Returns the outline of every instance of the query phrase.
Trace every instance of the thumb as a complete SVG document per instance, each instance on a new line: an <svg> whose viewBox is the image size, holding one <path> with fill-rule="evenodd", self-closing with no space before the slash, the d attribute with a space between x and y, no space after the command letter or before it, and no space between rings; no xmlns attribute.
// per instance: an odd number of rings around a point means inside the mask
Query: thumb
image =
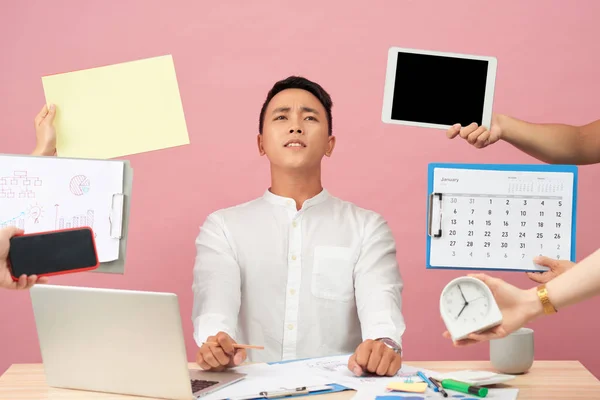
<svg viewBox="0 0 600 400"><path fill-rule="evenodd" d="M455 137L459 134L461 127L461 125L460 124L456 124L452 126L447 130L447 137L451 139Z"/></svg>
<svg viewBox="0 0 600 400"><path fill-rule="evenodd" d="M246 360L247 356L246 350L244 349L239 349L235 354L234 356L233 363L237 366L241 364Z"/></svg>
<svg viewBox="0 0 600 400"><path fill-rule="evenodd" d="M2 235L10 239L11 238L14 236L19 235L24 233L24 231L23 230L16 227L11 227L13 226L2 229L1 231L0 231Z"/></svg>
<svg viewBox="0 0 600 400"><path fill-rule="evenodd" d="M362 376L364 371L362 369L358 364L356 361L356 354L353 354L349 359L348 364L348 368L357 376Z"/></svg>
<svg viewBox="0 0 600 400"><path fill-rule="evenodd" d="M52 123L54 119L56 112L56 108L54 104L50 104L48 108L48 113L46 116L43 121L48 123Z"/></svg>
<svg viewBox="0 0 600 400"><path fill-rule="evenodd" d="M491 277L486 274L482 273L477 273L479 274L470 274L467 276L473 277L482 281L489 287L491 288L497 284L499 280L499 279Z"/></svg>

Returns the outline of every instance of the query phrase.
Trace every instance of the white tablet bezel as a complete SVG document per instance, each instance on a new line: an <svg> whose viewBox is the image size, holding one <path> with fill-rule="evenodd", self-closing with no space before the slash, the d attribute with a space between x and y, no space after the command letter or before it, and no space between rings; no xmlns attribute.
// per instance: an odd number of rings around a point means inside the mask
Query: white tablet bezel
<svg viewBox="0 0 600 400"><path fill-rule="evenodd" d="M397 47L390 47L388 51L388 56L385 81L382 114L382 121L385 123L420 127L440 129L446 130L453 125L426 123L404 120L395 120L391 118L398 53L402 52L427 55L433 55L476 60L483 60L488 61L488 67L482 121L482 125L489 129L491 124L497 65L497 60L495 57L487 56L469 55L465 54L424 50L413 49Z"/></svg>

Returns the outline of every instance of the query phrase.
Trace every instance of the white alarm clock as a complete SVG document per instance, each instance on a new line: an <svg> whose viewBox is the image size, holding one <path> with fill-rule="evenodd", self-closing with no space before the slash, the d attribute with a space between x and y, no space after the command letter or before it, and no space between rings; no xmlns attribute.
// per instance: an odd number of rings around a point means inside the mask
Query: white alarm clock
<svg viewBox="0 0 600 400"><path fill-rule="evenodd" d="M502 314L490 290L486 284L480 280L472 277L460 277L449 282L443 290L440 299L440 309L441 315L450 334L454 341L466 338L469 334L483 331L498 325L502 322Z"/></svg>

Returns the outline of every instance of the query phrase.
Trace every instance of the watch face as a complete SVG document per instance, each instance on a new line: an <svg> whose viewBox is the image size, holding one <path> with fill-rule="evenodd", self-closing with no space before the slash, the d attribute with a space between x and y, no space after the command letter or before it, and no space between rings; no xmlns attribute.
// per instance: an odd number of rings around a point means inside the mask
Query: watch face
<svg viewBox="0 0 600 400"><path fill-rule="evenodd" d="M490 309L490 297L484 283L480 281L474 281L470 280L460 280L448 286L444 292L441 300L442 310L447 320L463 326L476 326L485 322Z"/></svg>

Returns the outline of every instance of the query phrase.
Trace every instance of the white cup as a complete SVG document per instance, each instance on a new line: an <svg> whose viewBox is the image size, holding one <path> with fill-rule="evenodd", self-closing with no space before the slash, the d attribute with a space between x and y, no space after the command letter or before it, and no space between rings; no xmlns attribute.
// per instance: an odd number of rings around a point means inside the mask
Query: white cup
<svg viewBox="0 0 600 400"><path fill-rule="evenodd" d="M534 330L527 328L522 328L501 339L490 340L490 360L493 367L502 373L509 374L522 374L528 371L532 366L534 359Z"/></svg>

